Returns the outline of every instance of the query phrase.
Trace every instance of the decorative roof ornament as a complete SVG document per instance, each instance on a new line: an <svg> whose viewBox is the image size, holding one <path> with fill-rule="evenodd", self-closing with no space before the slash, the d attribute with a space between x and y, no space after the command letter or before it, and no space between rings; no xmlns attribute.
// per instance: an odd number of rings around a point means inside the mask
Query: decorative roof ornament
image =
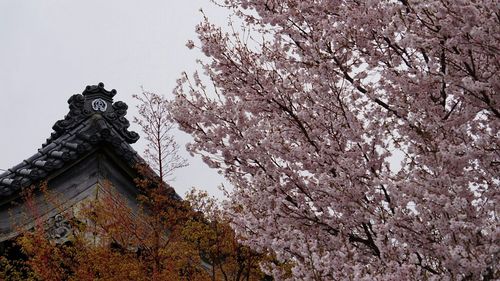
<svg viewBox="0 0 500 281"><path fill-rule="evenodd" d="M73 95L68 101L70 111L63 119L56 122L53 127L54 132L47 141L48 144L53 140L59 137L66 132L74 128L84 120L96 114L101 114L120 134L129 144L134 143L139 139L139 135L135 132L127 131L130 125L129 121L125 118L128 107L124 102L119 101L113 103L113 98L117 92L115 89L108 91L104 88L104 84L102 82L97 85L87 86L82 94Z"/></svg>
<svg viewBox="0 0 500 281"><path fill-rule="evenodd" d="M103 100L101 98L97 98L92 101L92 109L95 111L99 111L106 112L107 108L107 103Z"/></svg>
<svg viewBox="0 0 500 281"><path fill-rule="evenodd" d="M82 94L85 97L91 99L97 97L103 98L105 100L109 102L113 102L113 98L116 94L118 92L114 89L110 90L112 91L108 91L104 88L104 84L101 82L97 85L91 85L87 86Z"/></svg>

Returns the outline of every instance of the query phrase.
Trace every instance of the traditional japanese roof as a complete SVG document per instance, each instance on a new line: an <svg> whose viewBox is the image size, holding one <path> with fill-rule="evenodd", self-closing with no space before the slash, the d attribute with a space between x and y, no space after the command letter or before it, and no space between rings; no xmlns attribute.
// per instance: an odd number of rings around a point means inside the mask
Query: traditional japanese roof
<svg viewBox="0 0 500 281"><path fill-rule="evenodd" d="M114 153L131 167L142 160L130 145L139 139L139 134L128 130L130 123L125 117L128 106L122 101L112 102L117 90L106 91L103 82L93 86L87 86L82 94L72 95L68 101L69 107L69 112L63 119L56 122L52 128L54 130L51 135L42 146L34 155L0 175L0 200L16 195L25 187L43 180L51 173L87 154L103 144L110 148Z"/></svg>

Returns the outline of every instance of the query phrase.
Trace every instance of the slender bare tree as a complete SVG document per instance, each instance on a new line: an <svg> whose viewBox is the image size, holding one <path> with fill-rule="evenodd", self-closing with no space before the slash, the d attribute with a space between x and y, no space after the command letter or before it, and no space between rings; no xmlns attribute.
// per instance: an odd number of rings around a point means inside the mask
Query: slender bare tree
<svg viewBox="0 0 500 281"><path fill-rule="evenodd" d="M132 96L141 103L137 107L139 115L134 118L134 122L140 126L143 132L143 137L146 139L147 145L143 155L151 168L159 175L162 181L168 181L173 179L173 171L188 165L188 161L179 154L179 146L172 134L175 125L172 123L169 112L167 108L167 101L165 97L155 93L147 91L142 88L142 94Z"/></svg>

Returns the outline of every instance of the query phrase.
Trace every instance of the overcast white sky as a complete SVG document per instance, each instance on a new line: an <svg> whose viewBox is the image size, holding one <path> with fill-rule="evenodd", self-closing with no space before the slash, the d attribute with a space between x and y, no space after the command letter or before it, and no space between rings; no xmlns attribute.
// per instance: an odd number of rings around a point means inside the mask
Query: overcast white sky
<svg viewBox="0 0 500 281"><path fill-rule="evenodd" d="M226 22L227 11L213 5L207 0L164 0L160 1L90 0L43 0L0 0L0 169L8 169L35 153L51 132L51 126L68 112L67 100L71 95L82 92L85 86L102 81L108 90L115 88L118 92L114 100L122 100L129 105L129 121L135 113L135 103L132 99L132 94L139 93L141 84L147 90L170 96L176 80L183 70L191 71L196 67L195 59L202 56L199 52L186 49L185 41L195 38L194 27L203 18L198 9L202 8L211 20L222 24ZM176 180L172 184L181 195L192 186L208 190L212 194L219 196L217 186L225 180L198 159L189 158L191 166L177 171ZM177 138L182 147L190 139L186 134L178 133ZM141 153L144 145L141 141L133 147ZM133 125L134 130L140 133L139 129Z"/></svg>

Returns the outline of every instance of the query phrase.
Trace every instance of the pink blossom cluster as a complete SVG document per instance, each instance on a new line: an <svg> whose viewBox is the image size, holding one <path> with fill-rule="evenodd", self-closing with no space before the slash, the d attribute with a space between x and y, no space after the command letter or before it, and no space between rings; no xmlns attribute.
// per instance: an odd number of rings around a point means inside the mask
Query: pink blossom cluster
<svg viewBox="0 0 500 281"><path fill-rule="evenodd" d="M227 205L236 230L253 249L274 252L277 262L261 265L277 279L312 280L492 280L500 277L497 266L500 255L499 233L500 135L500 14L498 1L430 0L225 0L224 4L242 21L245 31L227 33L206 19L197 27L200 48L207 58L201 65L205 75L215 86L211 92L197 75L179 78L175 99L170 105L171 113L182 129L194 137L188 148L192 153L200 154L208 165L223 172L234 186ZM401 167L394 169L395 154L401 155Z"/></svg>

